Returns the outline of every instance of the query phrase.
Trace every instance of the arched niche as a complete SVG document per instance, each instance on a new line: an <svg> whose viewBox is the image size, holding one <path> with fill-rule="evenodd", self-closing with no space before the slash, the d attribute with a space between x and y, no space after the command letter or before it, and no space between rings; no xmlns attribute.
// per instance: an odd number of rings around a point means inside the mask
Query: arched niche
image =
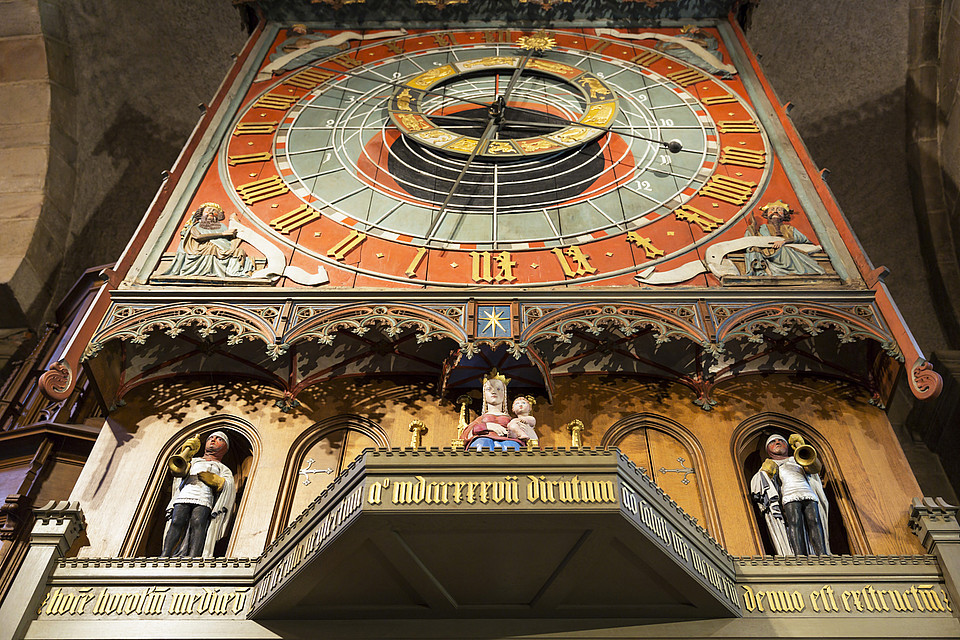
<svg viewBox="0 0 960 640"><path fill-rule="evenodd" d="M688 514L694 518L719 542L723 541L716 504L701 447L692 433L679 423L668 418L650 413L638 413L626 417L613 424L604 434L601 440L601 448L616 447L638 466Z"/></svg>
<svg viewBox="0 0 960 640"><path fill-rule="evenodd" d="M789 415L772 412L764 412L744 420L735 431L732 443L732 454L737 464L739 485L752 514L749 520L757 550L764 555L776 555L762 516L750 497L750 482L766 457L765 445L768 437L776 433L786 437L794 433L801 435L806 443L814 447L824 467L820 475L824 486L824 492L830 504L829 508L827 534L833 555L871 554L861 522L852 504L848 487L835 454L826 437L809 424Z"/></svg>
<svg viewBox="0 0 960 640"><path fill-rule="evenodd" d="M378 424L367 418L357 415L346 414L331 417L316 423L304 431L293 443L286 459L284 474L271 524L268 540L271 541L323 491L343 469L367 448L389 448L389 441L385 432ZM331 473L322 473L327 468Z"/></svg>
<svg viewBox="0 0 960 640"><path fill-rule="evenodd" d="M224 536L215 547L215 557L230 557L234 541L235 524L242 519L249 481L257 465L261 449L260 441L257 432L249 422L237 416L209 416L182 428L167 440L157 456L150 477L150 481L144 491L134 519L127 534L121 557L155 557L160 555L166 520L166 511L171 497L173 480L167 465L171 456L179 451L185 440L198 434L202 443L213 432L219 430L227 434L230 441L230 447L223 460L233 473L236 486L236 496L230 523Z"/></svg>

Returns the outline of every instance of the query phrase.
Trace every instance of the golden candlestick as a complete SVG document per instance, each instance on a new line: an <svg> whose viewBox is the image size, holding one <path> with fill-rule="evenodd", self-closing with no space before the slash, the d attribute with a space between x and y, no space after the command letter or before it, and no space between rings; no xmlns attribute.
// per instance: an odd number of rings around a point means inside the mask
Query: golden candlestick
<svg viewBox="0 0 960 640"><path fill-rule="evenodd" d="M422 447L422 437L428 430L422 421L418 420L413 420L409 426L409 430L412 434L411 436L410 447L416 449Z"/></svg>
<svg viewBox="0 0 960 640"><path fill-rule="evenodd" d="M456 404L460 405L459 417L457 429L457 437L451 441L451 447L455 450L463 448L464 444L462 437L468 425L468 408L473 400L467 395L461 395L456 400Z"/></svg>
<svg viewBox="0 0 960 640"><path fill-rule="evenodd" d="M571 448L577 449L579 450L583 448L582 438L581 434L584 429L583 423L579 420L575 419L568 425L568 429L571 434Z"/></svg>

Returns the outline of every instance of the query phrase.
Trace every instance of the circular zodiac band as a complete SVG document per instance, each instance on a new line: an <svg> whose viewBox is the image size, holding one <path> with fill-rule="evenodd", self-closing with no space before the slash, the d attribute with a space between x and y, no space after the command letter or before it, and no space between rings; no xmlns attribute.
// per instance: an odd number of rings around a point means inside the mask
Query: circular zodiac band
<svg viewBox="0 0 960 640"><path fill-rule="evenodd" d="M617 98L612 88L596 75L563 63L535 58L528 60L521 72L548 77L577 88L584 99L584 109L578 119L548 134L502 140L487 140L477 152L480 138L460 134L435 123L422 108L426 96L434 94L445 85L462 77L505 70L516 70L525 58L510 56L490 56L479 59L447 64L418 74L398 88L390 102L389 111L391 120L400 131L424 145L450 153L488 157L519 157L554 153L592 141L603 135L619 114Z"/></svg>

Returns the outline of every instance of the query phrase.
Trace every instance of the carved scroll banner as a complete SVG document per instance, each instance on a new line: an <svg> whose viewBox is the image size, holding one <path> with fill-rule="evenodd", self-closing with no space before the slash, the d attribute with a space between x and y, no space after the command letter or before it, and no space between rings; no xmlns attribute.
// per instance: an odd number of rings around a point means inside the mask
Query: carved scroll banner
<svg viewBox="0 0 960 640"><path fill-rule="evenodd" d="M634 278L643 284L656 285L676 284L687 281L695 276L709 271L718 278L727 275L742 275L732 261L726 258L727 254L753 247L772 247L777 241L784 241L784 238L777 236L751 236L712 244L705 251L704 260L691 261L668 271L656 272L654 266L644 270ZM821 250L821 245L805 244L790 244L791 248L807 253L814 253Z"/></svg>

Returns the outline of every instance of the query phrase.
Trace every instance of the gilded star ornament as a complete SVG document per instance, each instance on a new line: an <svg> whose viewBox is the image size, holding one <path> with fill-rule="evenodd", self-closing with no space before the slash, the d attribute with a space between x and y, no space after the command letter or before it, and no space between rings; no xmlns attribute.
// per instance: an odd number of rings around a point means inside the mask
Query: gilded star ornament
<svg viewBox="0 0 960 640"><path fill-rule="evenodd" d="M532 49L536 51L541 52L554 48L557 44L555 39L542 30L530 36L522 36L518 39L518 43L521 49L528 50Z"/></svg>
<svg viewBox="0 0 960 640"><path fill-rule="evenodd" d="M500 322L506 320L506 312L500 309L485 309L481 315L481 320L486 322L481 331L486 332L492 330L492 335L499 335L497 331L507 332L507 327Z"/></svg>

